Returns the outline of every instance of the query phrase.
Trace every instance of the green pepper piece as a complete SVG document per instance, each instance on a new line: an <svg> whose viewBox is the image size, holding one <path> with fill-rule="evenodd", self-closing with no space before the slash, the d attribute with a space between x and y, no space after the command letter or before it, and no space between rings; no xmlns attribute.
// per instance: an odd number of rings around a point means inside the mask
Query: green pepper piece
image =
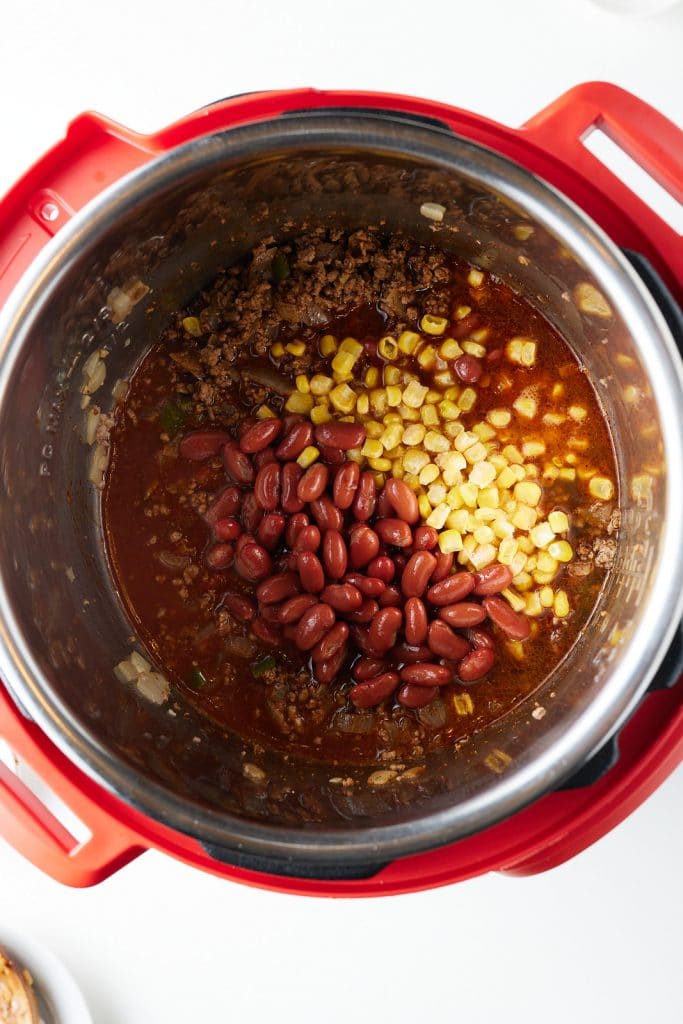
<svg viewBox="0 0 683 1024"><path fill-rule="evenodd" d="M258 661L252 664L251 668L252 670L252 675L257 678L276 667L276 659L271 655L267 655Z"/></svg>
<svg viewBox="0 0 683 1024"><path fill-rule="evenodd" d="M290 266L287 258L283 253L279 253L273 258L272 265L272 270L273 278L276 283L279 283L290 276Z"/></svg>
<svg viewBox="0 0 683 1024"><path fill-rule="evenodd" d="M185 425L187 414L189 407L183 408L180 403L170 400L166 400L160 408L158 421L160 426L163 431L171 436L175 436Z"/></svg>
<svg viewBox="0 0 683 1024"><path fill-rule="evenodd" d="M201 689L208 684L208 679L199 667L193 667L190 673L189 684L193 689Z"/></svg>

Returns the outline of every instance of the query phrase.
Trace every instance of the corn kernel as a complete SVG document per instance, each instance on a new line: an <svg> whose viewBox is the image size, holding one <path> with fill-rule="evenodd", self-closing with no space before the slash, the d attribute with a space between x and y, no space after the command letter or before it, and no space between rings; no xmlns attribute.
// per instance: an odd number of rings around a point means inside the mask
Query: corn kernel
<svg viewBox="0 0 683 1024"><path fill-rule="evenodd" d="M382 372L382 378L385 386L394 385L394 386L400 383L402 378L402 374L400 368L394 365L385 365Z"/></svg>
<svg viewBox="0 0 683 1024"><path fill-rule="evenodd" d="M456 530L462 534L468 530L470 514L467 509L462 508L458 508L451 511L446 521L446 526L450 529ZM451 491L447 496L447 504L451 507L450 499L451 497Z"/></svg>
<svg viewBox="0 0 683 1024"><path fill-rule="evenodd" d="M369 398L367 394L363 394L358 396L356 404L356 411L360 416L364 416L369 414Z"/></svg>
<svg viewBox="0 0 683 1024"><path fill-rule="evenodd" d="M513 407L518 414L523 417L529 419L533 419L537 415L538 409L538 404L536 398L526 388L513 403Z"/></svg>
<svg viewBox="0 0 683 1024"><path fill-rule="evenodd" d="M555 533L561 533L566 532L569 528L569 520L566 514L563 511L555 509L548 516L548 521Z"/></svg>
<svg viewBox="0 0 683 1024"><path fill-rule="evenodd" d="M525 592L529 591L533 585L533 580L530 574L527 571L523 570L513 577L513 581L518 591Z"/></svg>
<svg viewBox="0 0 683 1024"><path fill-rule="evenodd" d="M487 454L487 450L481 442L478 442L473 445L464 451L464 455L467 461L472 465L485 459Z"/></svg>
<svg viewBox="0 0 683 1024"><path fill-rule="evenodd" d="M383 389L375 388L370 393L370 404L374 413L378 415L384 415L387 409L386 393Z"/></svg>
<svg viewBox="0 0 683 1024"><path fill-rule="evenodd" d="M305 415L309 414L314 405L314 398L309 394L301 394L295 390L288 398L285 404L285 410L292 413Z"/></svg>
<svg viewBox="0 0 683 1024"><path fill-rule="evenodd" d="M295 385L298 392L303 394L307 394L311 392L311 388L309 380L305 374L298 374L295 378Z"/></svg>
<svg viewBox="0 0 683 1024"><path fill-rule="evenodd" d="M536 483L527 480L515 484L514 491L514 496L517 501L532 507L536 507L540 502L542 495L541 487Z"/></svg>
<svg viewBox="0 0 683 1024"><path fill-rule="evenodd" d="M385 473L378 471L373 473L376 487L379 491L383 487L386 479Z"/></svg>
<svg viewBox="0 0 683 1024"><path fill-rule="evenodd" d="M368 436L361 449L361 453L367 458L379 458L383 456L384 452L384 447L382 443L379 439L373 439Z"/></svg>
<svg viewBox="0 0 683 1024"><path fill-rule="evenodd" d="M420 415L417 409L410 408L403 403L398 407L398 412L405 423L415 423L420 421Z"/></svg>
<svg viewBox="0 0 683 1024"><path fill-rule="evenodd" d="M340 349L334 357L331 364L333 372L337 375L342 377L346 377L350 376L358 357L354 356L351 352L345 351Z"/></svg>
<svg viewBox="0 0 683 1024"><path fill-rule="evenodd" d="M529 536L519 536L518 541L520 551L528 555L535 550L534 545ZM535 523L531 525L535 525Z"/></svg>
<svg viewBox="0 0 683 1024"><path fill-rule="evenodd" d="M461 534L457 529L445 529L439 535L438 544L442 553L453 553L461 551L463 546L463 542Z"/></svg>
<svg viewBox="0 0 683 1024"><path fill-rule="evenodd" d="M522 445L522 452L525 458L536 458L545 453L546 449L545 442L534 440L532 441L525 441Z"/></svg>
<svg viewBox="0 0 683 1024"><path fill-rule="evenodd" d="M497 551L494 545L489 543L480 545L470 554L470 560L473 566L477 570L481 570L495 561L497 555Z"/></svg>
<svg viewBox="0 0 683 1024"><path fill-rule="evenodd" d="M466 412L471 410L475 405L477 398L477 393L471 388L465 388L462 392L458 399L457 404L461 410Z"/></svg>
<svg viewBox="0 0 683 1024"><path fill-rule="evenodd" d="M430 314L426 314L421 318L420 325L420 329L425 333L429 335L436 336L443 334L449 322L446 318L437 316Z"/></svg>
<svg viewBox="0 0 683 1024"><path fill-rule="evenodd" d="M439 349L439 354L442 359L450 361L454 360L463 354L463 350L457 340L453 338L447 338L441 345Z"/></svg>
<svg viewBox="0 0 683 1024"><path fill-rule="evenodd" d="M310 411L310 418L314 425L317 425L328 422L332 419L332 416L327 405L320 404L313 407Z"/></svg>
<svg viewBox="0 0 683 1024"><path fill-rule="evenodd" d="M530 530L530 537L534 545L538 548L545 548L553 542L555 535L548 522L543 521Z"/></svg>
<svg viewBox="0 0 683 1024"><path fill-rule="evenodd" d="M589 482L589 491L592 496L599 500L608 501L614 496L614 486L612 482L609 478L598 476L594 476Z"/></svg>
<svg viewBox="0 0 683 1024"><path fill-rule="evenodd" d="M426 521L429 516L432 512L432 508L426 495L424 494L418 496L418 507L421 518Z"/></svg>
<svg viewBox="0 0 683 1024"><path fill-rule="evenodd" d="M543 608L549 608L553 607L554 601L554 594L552 588L549 586L543 586L539 592L539 599L540 603Z"/></svg>
<svg viewBox="0 0 683 1024"><path fill-rule="evenodd" d="M540 587L544 586L550 583L553 579L555 574L553 573L545 573L538 570L533 571L533 578L535 583Z"/></svg>
<svg viewBox="0 0 683 1024"><path fill-rule="evenodd" d="M541 421L548 426L560 426L566 421L566 417L562 414L556 413L545 413Z"/></svg>
<svg viewBox="0 0 683 1024"><path fill-rule="evenodd" d="M472 518L476 528L476 522L495 523L498 517L499 513L498 509L481 504L481 496L484 491L480 490L477 496L477 500L478 506L473 513ZM494 532L494 537L498 536Z"/></svg>
<svg viewBox="0 0 683 1024"><path fill-rule="evenodd" d="M508 460L508 462L514 465L521 465L524 460L522 454L516 446L511 444L504 447L502 453L504 457Z"/></svg>
<svg viewBox="0 0 683 1024"><path fill-rule="evenodd" d="M473 509L477 506L478 494L478 488L469 482L459 485L459 491L465 505Z"/></svg>
<svg viewBox="0 0 683 1024"><path fill-rule="evenodd" d="M420 444L425 437L426 429L423 424L413 424L403 430L402 439L403 444L410 446L414 446Z"/></svg>
<svg viewBox="0 0 683 1024"><path fill-rule="evenodd" d="M375 388L379 383L380 378L379 375L379 368L375 367L369 367L366 371L364 381L368 388Z"/></svg>
<svg viewBox="0 0 683 1024"><path fill-rule="evenodd" d="M455 320L461 320L468 316L472 312L472 308L466 305L462 305L457 307L454 313Z"/></svg>
<svg viewBox="0 0 683 1024"><path fill-rule="evenodd" d="M339 412L346 413L353 411L356 401L356 396L353 390L347 384L341 383L331 391L329 397L332 404Z"/></svg>
<svg viewBox="0 0 683 1024"><path fill-rule="evenodd" d="M509 425L512 417L510 412L505 409L492 409L487 412L486 417L489 422L496 428L503 428Z"/></svg>
<svg viewBox="0 0 683 1024"><path fill-rule="evenodd" d="M303 341L295 341L287 343L285 347L286 351L293 355L298 357L304 355L306 350L305 345Z"/></svg>
<svg viewBox="0 0 683 1024"><path fill-rule="evenodd" d="M316 396L323 396L329 394L333 386L333 381L330 377L320 374L316 374L310 379L309 386L310 392ZM301 392L303 389L299 387L299 377L297 377L297 387Z"/></svg>
<svg viewBox="0 0 683 1024"><path fill-rule="evenodd" d="M563 384L560 382L556 382L553 386L551 393L552 397L556 399L562 397L564 394L565 389Z"/></svg>
<svg viewBox="0 0 683 1024"><path fill-rule="evenodd" d="M514 557L517 553L518 545L516 540L512 537L506 537L500 541L498 552L498 561L502 564L510 566ZM494 525L494 533L496 532Z"/></svg>
<svg viewBox="0 0 683 1024"><path fill-rule="evenodd" d="M194 337L200 337L202 334L202 330L200 322L197 317L189 316L191 317L185 317L182 321L182 326L187 333Z"/></svg>
<svg viewBox="0 0 683 1024"><path fill-rule="evenodd" d="M352 337L346 337L339 346L339 351L349 353L357 359L363 354L363 345Z"/></svg>
<svg viewBox="0 0 683 1024"><path fill-rule="evenodd" d="M567 595L564 590L558 590L555 595L553 608L555 616L559 618L565 618L569 613L569 604Z"/></svg>
<svg viewBox="0 0 683 1024"><path fill-rule="evenodd" d="M407 473L417 475L430 461L428 454L423 451L410 451L404 456L403 460L404 468Z"/></svg>
<svg viewBox="0 0 683 1024"><path fill-rule="evenodd" d="M564 480L571 481L575 480L576 476L576 470L570 467L566 467L559 470L558 478Z"/></svg>
<svg viewBox="0 0 683 1024"><path fill-rule="evenodd" d="M331 335L328 334L323 336L320 341L320 352L324 357L328 357L337 351L337 344L335 338Z"/></svg>
<svg viewBox="0 0 683 1024"><path fill-rule="evenodd" d="M509 489L516 483L516 476L511 466L507 466L502 469L498 475L496 482L501 489Z"/></svg>
<svg viewBox="0 0 683 1024"><path fill-rule="evenodd" d="M478 544L483 545L492 543L495 539L495 535L492 529L485 524L478 527L473 533L473 535Z"/></svg>
<svg viewBox="0 0 683 1024"><path fill-rule="evenodd" d="M469 285L473 288L477 289L481 287L484 282L484 274L479 270L474 268L469 271L467 279Z"/></svg>
<svg viewBox="0 0 683 1024"><path fill-rule="evenodd" d="M422 486L428 486L438 479L440 475L438 467L434 463L428 462L419 472L419 481Z"/></svg>
<svg viewBox="0 0 683 1024"><path fill-rule="evenodd" d="M527 594L525 605L525 614L531 617L536 617L542 614L543 610L537 590Z"/></svg>
<svg viewBox="0 0 683 1024"><path fill-rule="evenodd" d="M320 454L319 449L314 446L307 446L299 455L296 461L301 467L305 469L312 465L318 458Z"/></svg>
<svg viewBox="0 0 683 1024"><path fill-rule="evenodd" d="M439 417L436 408L432 403L428 405L423 405L420 410L420 416L423 424L427 427L434 427L439 425Z"/></svg>
<svg viewBox="0 0 683 1024"><path fill-rule="evenodd" d="M422 406L429 389L416 381L411 381L403 391L403 400L404 404L411 408L418 409Z"/></svg>
<svg viewBox="0 0 683 1024"><path fill-rule="evenodd" d="M457 715L462 716L472 714L474 710L474 704L470 695L470 694L465 691L464 692L453 694L453 705Z"/></svg>
<svg viewBox="0 0 683 1024"><path fill-rule="evenodd" d="M518 551L513 558L509 566L510 570L513 574L513 580L523 572L526 559L524 552Z"/></svg>
<svg viewBox="0 0 683 1024"><path fill-rule="evenodd" d="M574 553L570 544L565 540L559 540L549 544L548 549L548 553L556 560L564 563L569 562L572 558Z"/></svg>
<svg viewBox="0 0 683 1024"><path fill-rule="evenodd" d="M485 347L477 342L472 340L465 340L462 344L462 348L464 352L476 358L483 359L486 355L487 351Z"/></svg>
<svg viewBox="0 0 683 1024"><path fill-rule="evenodd" d="M274 358L281 358L285 353L285 349L283 343L277 342L272 345L270 352Z"/></svg>
<svg viewBox="0 0 683 1024"><path fill-rule="evenodd" d="M541 550L537 552L536 561L536 566L539 571L543 573L549 573L552 578L558 569L558 562L552 555L549 550ZM549 547L553 547L552 543Z"/></svg>
<svg viewBox="0 0 683 1024"><path fill-rule="evenodd" d="M276 418L276 414L266 405L262 405L257 409L256 414L257 418L262 420L272 418Z"/></svg>
<svg viewBox="0 0 683 1024"><path fill-rule="evenodd" d="M507 588L502 591L502 595L516 612L521 612L526 607L526 600L510 588Z"/></svg>
<svg viewBox="0 0 683 1024"><path fill-rule="evenodd" d="M417 359L419 364L423 369L428 370L434 369L436 362L436 349L431 345L427 345L418 352Z"/></svg>
<svg viewBox="0 0 683 1024"><path fill-rule="evenodd" d="M495 535L503 541L513 536L515 530L514 526L506 516L505 512L501 508L501 516L494 521L493 528Z"/></svg>
<svg viewBox="0 0 683 1024"><path fill-rule="evenodd" d="M496 477L496 471L494 466L486 460L482 460L475 464L469 475L470 482L481 488L487 488L492 484ZM496 489L496 495L498 494Z"/></svg>
<svg viewBox="0 0 683 1024"><path fill-rule="evenodd" d="M363 456L360 448L354 448L346 451L346 457L350 460L359 464L362 464L364 461L364 456Z"/></svg>
<svg viewBox="0 0 683 1024"><path fill-rule="evenodd" d="M378 351L381 357L388 360L394 360L397 358L399 351L397 340L392 336L385 336L379 340Z"/></svg>
<svg viewBox="0 0 683 1024"><path fill-rule="evenodd" d="M451 446L449 440L443 435L433 431L428 431L425 436L424 441L424 447L428 452L437 453L445 452L449 451ZM423 408L432 408L431 406Z"/></svg>
<svg viewBox="0 0 683 1024"><path fill-rule="evenodd" d="M433 380L437 387L444 390L454 385L457 379L451 370L440 370L434 374ZM427 400L435 401L435 402L442 398L442 392L438 391L429 396Z"/></svg>
<svg viewBox="0 0 683 1024"><path fill-rule="evenodd" d="M568 410L569 415L574 421L581 422L585 418L587 414L587 410L581 406L571 405Z"/></svg>
<svg viewBox="0 0 683 1024"><path fill-rule="evenodd" d="M392 423L384 430L380 438L380 440L386 450L390 451L395 448L401 440L403 432L403 428L401 424Z"/></svg>
<svg viewBox="0 0 683 1024"><path fill-rule="evenodd" d="M426 524L438 530L442 529L451 510L446 503L442 503L432 510L426 520Z"/></svg>
<svg viewBox="0 0 683 1024"><path fill-rule="evenodd" d="M374 470L380 472L386 472L390 471L392 467L392 463L391 459L384 457L379 457L375 458L369 458L368 461L369 466Z"/></svg>
<svg viewBox="0 0 683 1024"><path fill-rule="evenodd" d="M531 530L535 525L537 518L536 510L524 504L519 504L511 517L512 524L520 530L527 531Z"/></svg>
<svg viewBox="0 0 683 1024"><path fill-rule="evenodd" d="M446 500L446 487L441 483L434 483L427 489L427 496L433 508L441 504Z"/></svg>
<svg viewBox="0 0 683 1024"><path fill-rule="evenodd" d="M413 353L416 349L421 340L418 333L410 331L403 331L398 338L398 347L401 352L409 355Z"/></svg>

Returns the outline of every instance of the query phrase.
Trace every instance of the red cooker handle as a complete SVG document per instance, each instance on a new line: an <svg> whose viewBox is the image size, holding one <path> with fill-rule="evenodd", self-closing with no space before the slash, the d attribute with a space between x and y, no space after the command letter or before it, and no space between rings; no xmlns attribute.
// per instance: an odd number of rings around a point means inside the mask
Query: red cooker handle
<svg viewBox="0 0 683 1024"><path fill-rule="evenodd" d="M648 238L655 249L665 254L671 275L679 281L683 278L683 248L679 234L611 171L582 142L595 127L601 130L679 202L683 202L683 134L677 126L655 109L623 89L605 82L589 82L570 89L524 125L525 136L581 175L611 200L623 216L627 215Z"/></svg>
<svg viewBox="0 0 683 1024"><path fill-rule="evenodd" d="M45 873L65 884L82 887L98 883L124 866L143 851L140 837L123 826L102 803L111 799L108 794L102 801L103 792L84 776L78 784L55 766L55 750L49 757L41 750L46 739L37 726L24 717L18 710L4 688L0 684L0 734L21 761L27 764L44 780L52 785L53 791L89 829L91 836L83 842L76 840L39 799L4 763L0 762L0 833L17 851Z"/></svg>

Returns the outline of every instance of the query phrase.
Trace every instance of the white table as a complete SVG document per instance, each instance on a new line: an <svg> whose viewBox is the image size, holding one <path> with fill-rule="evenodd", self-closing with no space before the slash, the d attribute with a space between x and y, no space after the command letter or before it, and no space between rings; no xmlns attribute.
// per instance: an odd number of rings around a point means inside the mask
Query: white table
<svg viewBox="0 0 683 1024"><path fill-rule="evenodd" d="M680 984L683 839L683 773L679 771L630 819L596 846L550 874L520 881L490 876L451 888L409 897L356 901L305 900L249 890L199 873L156 854L146 854L99 888L73 892L42 876L0 841L0 925L19 927L53 948L78 978L98 1024L182 1024L207 1020L310 1022L463 1020L468 1024L608 1021L673 1023L683 1019ZM149 131L215 98L254 89L305 84L397 91L439 98L512 124L520 123L571 85L589 79L611 80L639 94L675 120L683 120L679 65L683 31L683 6L646 22L615 18L579 0L510 0L406 4L353 0L337 5L289 0L260 0L254 5L203 0L185 5L124 0L106 5L67 0L59 4L26 0L3 18L0 190L7 188L25 166L61 135L69 118L89 107L142 131Z"/></svg>

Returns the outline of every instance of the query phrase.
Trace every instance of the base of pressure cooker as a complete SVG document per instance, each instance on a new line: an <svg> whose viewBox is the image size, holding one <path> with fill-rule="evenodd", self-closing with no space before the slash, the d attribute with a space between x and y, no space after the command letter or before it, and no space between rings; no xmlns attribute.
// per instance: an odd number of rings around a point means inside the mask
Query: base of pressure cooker
<svg viewBox="0 0 683 1024"><path fill-rule="evenodd" d="M0 738L44 780L90 831L90 839L78 842L11 770L0 761L0 832L37 866L65 884L85 886L97 883L152 847L194 866L241 883L291 893L322 896L368 896L409 892L457 882L492 870L521 875L548 870L587 848L627 817L679 765L683 748L683 651L680 629L657 677L629 721L614 738L561 787L503 822L458 842L383 865L368 865L361 878L337 865L325 878L300 863L255 862L242 852L203 847L200 842L147 817L85 774L23 713L0 684ZM143 137L97 115L83 114L70 125L67 136L21 178L0 205L0 304L26 268L75 210L123 175L183 142L239 125L305 110L361 109L380 117L386 112L436 124L500 153L559 188L625 249L680 341L680 304L683 298L683 256L678 235L597 160L582 143L587 134L600 125L661 182L680 186L674 152L681 138L672 124L627 92L601 82L573 88L520 129L510 129L454 107L402 96L303 90L249 94L211 105L153 135Z"/></svg>

